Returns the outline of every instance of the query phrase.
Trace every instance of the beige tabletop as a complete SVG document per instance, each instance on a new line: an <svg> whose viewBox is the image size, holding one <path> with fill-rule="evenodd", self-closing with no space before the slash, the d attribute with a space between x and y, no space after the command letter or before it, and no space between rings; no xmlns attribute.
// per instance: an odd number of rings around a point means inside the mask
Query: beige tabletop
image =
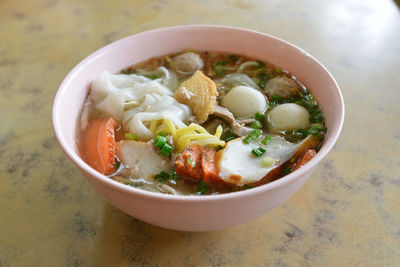
<svg viewBox="0 0 400 267"><path fill-rule="evenodd" d="M189 0L128 1L74 0L0 0L0 266L252 266L400 266L400 9L397 2L390 0L344 0L332 1L248 0L201 1ZM343 132L337 144L301 189L284 204L253 222L226 230L201 233L180 232L158 228L130 217L110 205L89 184L85 178L61 151L53 134L51 122L51 105L58 86L69 71L88 54L111 42L132 34L156 28L184 24L219 24L243 27L274 35L301 47L321 61L332 73L341 87L346 106L346 117Z"/></svg>

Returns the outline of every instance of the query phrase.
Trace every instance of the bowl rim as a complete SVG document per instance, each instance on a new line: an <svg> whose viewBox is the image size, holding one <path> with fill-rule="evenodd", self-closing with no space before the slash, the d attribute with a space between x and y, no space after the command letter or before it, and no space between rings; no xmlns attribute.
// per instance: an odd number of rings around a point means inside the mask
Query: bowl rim
<svg viewBox="0 0 400 267"><path fill-rule="evenodd" d="M265 193L283 186L298 179L316 166L329 152L332 149L340 135L343 126L345 109L343 98L340 88L333 76L317 59L304 50L284 40L266 33L261 32L245 28L220 25L199 24L197 25L185 25L165 27L154 29L133 34L113 42L96 50L82 60L69 72L60 85L53 100L52 111L52 123L54 133L59 144L64 152L72 162L82 170L85 174L90 176L114 190L129 194L133 194L137 197L144 198L151 200L160 200L172 202L200 202L219 201L237 198L244 198ZM314 158L301 168L272 182L246 190L214 195L174 195L152 192L125 185L114 180L94 170L79 157L77 153L70 147L62 136L61 127L61 123L57 120L59 111L58 104L61 100L62 94L77 74L86 64L100 56L111 47L124 42L131 38L138 38L144 35L161 33L166 31L187 30L191 29L214 30L227 30L265 36L269 38L274 39L294 49L308 57L316 64L325 71L334 84L335 92L340 108L337 115L338 119L337 127L332 130L330 137L321 147L321 148Z"/></svg>

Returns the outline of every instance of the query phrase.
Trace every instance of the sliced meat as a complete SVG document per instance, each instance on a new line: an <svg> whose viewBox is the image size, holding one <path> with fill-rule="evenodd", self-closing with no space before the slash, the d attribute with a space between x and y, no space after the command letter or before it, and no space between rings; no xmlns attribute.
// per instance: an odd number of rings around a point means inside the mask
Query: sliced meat
<svg viewBox="0 0 400 267"><path fill-rule="evenodd" d="M225 184L220 178L218 173L217 158L217 154L215 149L209 148L205 148L201 146L197 145L191 145L185 149L182 153L177 156L175 163L175 169L177 173L180 177L195 181L202 181L207 184L220 185Z"/></svg>
<svg viewBox="0 0 400 267"><path fill-rule="evenodd" d="M203 176L202 171L202 160L204 148L199 145L191 145L185 149L182 153L177 156L175 162L175 169L177 173L180 177L185 178L192 180L198 181L202 180Z"/></svg>
<svg viewBox="0 0 400 267"><path fill-rule="evenodd" d="M213 149L205 149L203 152L201 167L202 167L203 179L203 181L207 184L219 184L223 183L219 176L219 172L217 164L217 154L215 150Z"/></svg>

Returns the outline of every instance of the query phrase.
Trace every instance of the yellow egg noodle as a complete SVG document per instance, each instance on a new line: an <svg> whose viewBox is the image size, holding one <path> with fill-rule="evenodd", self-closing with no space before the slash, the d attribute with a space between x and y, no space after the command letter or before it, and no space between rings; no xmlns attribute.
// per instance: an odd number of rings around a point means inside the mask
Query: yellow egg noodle
<svg viewBox="0 0 400 267"><path fill-rule="evenodd" d="M173 139L176 148L178 152L182 152L186 147L192 144L197 144L203 146L216 147L225 145L225 142L220 139L223 130L221 125L217 127L215 135L210 134L208 131L198 124L192 123L188 126L177 129L174 123L173 123L168 119L164 119L162 120L152 120L150 124L150 129L155 135L161 132L164 132L171 135ZM160 126L158 124L161 122Z"/></svg>

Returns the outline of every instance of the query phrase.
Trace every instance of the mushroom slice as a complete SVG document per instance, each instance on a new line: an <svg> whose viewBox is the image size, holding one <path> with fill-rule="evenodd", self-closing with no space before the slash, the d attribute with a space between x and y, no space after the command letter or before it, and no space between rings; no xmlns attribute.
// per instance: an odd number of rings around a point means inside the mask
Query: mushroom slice
<svg viewBox="0 0 400 267"><path fill-rule="evenodd" d="M193 111L196 117L196 119L202 122L206 121L209 115L213 113L216 103L217 96L218 94L216 85L211 79L204 75L201 71L197 70L190 78L181 84L179 88L175 93L175 98L180 102L189 106Z"/></svg>
<svg viewBox="0 0 400 267"><path fill-rule="evenodd" d="M254 129L244 126L244 124L235 119L232 113L226 108L216 105L215 109L214 110L213 115L222 119L226 121L229 125L235 135L241 136L245 136L251 133Z"/></svg>

